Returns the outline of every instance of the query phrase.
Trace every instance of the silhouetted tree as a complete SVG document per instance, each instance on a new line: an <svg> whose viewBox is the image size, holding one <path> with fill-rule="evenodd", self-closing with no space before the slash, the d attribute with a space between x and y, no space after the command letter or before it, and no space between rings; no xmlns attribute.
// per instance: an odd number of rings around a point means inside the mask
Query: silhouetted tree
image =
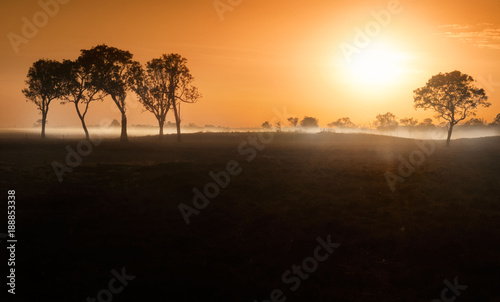
<svg viewBox="0 0 500 302"><path fill-rule="evenodd" d="M110 124L109 126L112 127L120 127L120 124L118 120L114 119L113 120Z"/></svg>
<svg viewBox="0 0 500 302"><path fill-rule="evenodd" d="M393 130L397 128L398 127L398 123L396 120L396 116L393 114L389 112L385 113L387 114L380 114L376 116L376 120L374 123L378 130Z"/></svg>
<svg viewBox="0 0 500 302"><path fill-rule="evenodd" d="M464 126L485 126L487 124L485 120L481 118L470 118L466 123L465 121Z"/></svg>
<svg viewBox="0 0 500 302"><path fill-rule="evenodd" d="M168 80L169 75L161 59L153 59L147 63L145 69L141 66L137 64L133 65L130 71L131 75L128 79L130 86L137 96L140 103L144 106L145 110L154 114L158 122L159 128L159 138L163 138L163 129L165 122L166 116L171 106L170 100L167 95L165 87L165 84Z"/></svg>
<svg viewBox="0 0 500 302"><path fill-rule="evenodd" d="M435 127L434 123L433 125L433 120L430 118L425 118L419 125L423 127Z"/></svg>
<svg viewBox="0 0 500 302"><path fill-rule="evenodd" d="M265 129L269 129L273 127L272 126L268 121L266 121L260 126Z"/></svg>
<svg viewBox="0 0 500 302"><path fill-rule="evenodd" d="M295 117L290 117L287 119L290 124L290 126L295 128L298 125L299 119Z"/></svg>
<svg viewBox="0 0 500 302"><path fill-rule="evenodd" d="M87 56L91 56L95 62L96 72L98 72L102 81L98 83L100 89L110 96L120 111L121 115L121 132L120 141L124 142L128 141L127 130L126 103L127 92L129 89L129 77L133 75L131 69L139 63L132 61L133 55L128 51L122 50L102 44L95 47L89 50L83 50L83 54Z"/></svg>
<svg viewBox="0 0 500 302"><path fill-rule="evenodd" d="M492 125L500 125L500 112L495 118L491 124Z"/></svg>
<svg viewBox="0 0 500 302"><path fill-rule="evenodd" d="M448 122L442 121L444 122L441 122L436 126L442 128L447 128L448 124Z"/></svg>
<svg viewBox="0 0 500 302"><path fill-rule="evenodd" d="M413 127L417 125L419 121L413 118L402 118L404 119L400 119L400 124L407 127Z"/></svg>
<svg viewBox="0 0 500 302"><path fill-rule="evenodd" d="M305 116L303 120L300 123L301 126L307 128L315 128L319 127L318 123L318 119L317 119L313 117L309 117Z"/></svg>
<svg viewBox="0 0 500 302"><path fill-rule="evenodd" d="M177 141L181 143L181 131L180 127L181 123L181 102L190 103L197 102L201 96L197 88L191 85L191 84L194 79L187 66L187 59L177 54L165 54L158 60L160 60L168 76L164 85L165 92L174 111L175 119L177 130Z"/></svg>
<svg viewBox="0 0 500 302"><path fill-rule="evenodd" d="M414 98L415 108L431 109L435 111L438 118L442 118L449 122L447 142L447 146L449 146L453 128L455 125L469 116L475 115L475 110L480 106L489 107L491 104L487 102L487 97L484 90L479 88L474 85L474 79L470 76L459 71L454 71L449 73L435 75L427 82L425 86L414 90Z"/></svg>
<svg viewBox="0 0 500 302"><path fill-rule="evenodd" d="M27 101L31 101L36 105L42 116L41 123L42 128L41 131L41 138L45 140L45 128L47 121L47 117L51 101L62 97L63 92L62 87L62 80L64 73L63 64L60 62L52 60L41 59L33 63L28 72L26 83L29 86L21 91L27 99Z"/></svg>
<svg viewBox="0 0 500 302"><path fill-rule="evenodd" d="M333 122L327 125L329 127L348 128L354 128L356 127L354 123L352 123L349 117L342 117L344 118L340 118L335 122Z"/></svg>
<svg viewBox="0 0 500 302"><path fill-rule="evenodd" d="M106 94L101 89L104 76L96 67L96 63L97 59L95 55L84 50L81 50L81 54L76 61L65 60L63 63L66 71L63 83L63 104L70 103L74 104L78 116L80 120L87 140L89 140L89 133L85 121L85 117L91 102L98 101L102 101Z"/></svg>
<svg viewBox="0 0 500 302"><path fill-rule="evenodd" d="M176 127L176 123L169 121L168 120L165 124L166 129L167 128L171 128L175 129Z"/></svg>
<svg viewBox="0 0 500 302"><path fill-rule="evenodd" d="M281 132L281 123L279 120L276 124L276 130L277 132Z"/></svg>
<svg viewBox="0 0 500 302"><path fill-rule="evenodd" d="M304 116L304 120L303 118L300 122L300 126L301 126L305 128L315 128L319 127L318 120L317 118L308 116Z"/></svg>

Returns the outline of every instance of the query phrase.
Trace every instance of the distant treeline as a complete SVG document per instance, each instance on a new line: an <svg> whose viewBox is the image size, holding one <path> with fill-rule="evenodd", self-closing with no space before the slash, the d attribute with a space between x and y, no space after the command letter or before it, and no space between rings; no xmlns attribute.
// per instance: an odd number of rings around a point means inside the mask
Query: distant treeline
<svg viewBox="0 0 500 302"><path fill-rule="evenodd" d="M459 125L479 127L488 125L484 119L474 118L466 120L468 117L475 116L476 112L479 107L489 107L488 97L484 89L479 88L475 85L476 81L470 76L456 70L448 73L440 73L431 77L428 81L425 86L414 90L413 95L415 109L433 110L437 119L445 121L438 125L434 125L432 119L425 119L421 122L413 118L403 118L398 121L396 117L393 113L389 112L377 115L375 121L370 124L370 129L376 128L377 130L388 131L397 129L400 125L412 129L427 129L435 127L446 127L448 133L447 138L447 146L449 146L454 126ZM334 122L328 124L328 127L347 128L358 128L348 117L343 117ZM305 116L300 122L300 127L307 128L314 128L319 127L317 118ZM290 127L294 128L298 126L299 120L295 116L288 119ZM500 114L489 125L494 126L500 124ZM262 127L268 129L273 126L267 121L262 124ZM278 132L284 126L279 123L275 126Z"/></svg>
<svg viewBox="0 0 500 302"><path fill-rule="evenodd" d="M426 118L421 122L413 118L403 118L398 120L394 114L388 112L385 114L381 114L377 115L375 121L368 126L363 126L353 123L349 117L343 117L334 122L328 123L327 128L354 129L376 129L382 131L391 131L401 127L412 129L417 129L426 130L438 128L448 128L449 124L448 122L440 122L439 124L435 124L431 118ZM283 125L279 122L273 125L266 121L260 126L264 129L273 129L280 130L285 127L293 128L294 129L299 127L306 128L319 128L319 121L317 118L305 116L299 123L299 119L295 117L290 117L288 120L288 125ZM472 118L457 125L459 126L468 127L496 127L500 126L500 112L490 124L485 119L479 118Z"/></svg>

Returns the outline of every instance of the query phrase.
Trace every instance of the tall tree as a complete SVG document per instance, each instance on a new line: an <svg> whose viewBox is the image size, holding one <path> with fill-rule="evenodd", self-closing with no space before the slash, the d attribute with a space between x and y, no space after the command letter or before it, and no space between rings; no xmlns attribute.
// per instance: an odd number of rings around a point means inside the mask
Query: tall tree
<svg viewBox="0 0 500 302"><path fill-rule="evenodd" d="M477 108L481 106L488 107L492 104L487 101L487 97L484 90L475 86L475 80L470 76L459 71L454 71L447 73L440 73L434 76L427 82L425 86L414 90L414 98L415 108L431 109L435 111L437 117L448 121L448 127L447 146L449 146L453 128L456 124L470 116L475 116Z"/></svg>
<svg viewBox="0 0 500 302"><path fill-rule="evenodd" d="M175 118L177 131L177 141L181 143L181 131L180 127L181 121L181 103L193 103L198 101L201 97L201 95L196 87L191 84L194 79L187 66L187 59L177 54L164 54L160 59L164 65L165 70L168 74L167 81L164 88L173 110Z"/></svg>
<svg viewBox="0 0 500 302"><path fill-rule="evenodd" d="M45 139L45 128L47 121L47 117L51 101L61 97L63 92L62 88L63 64L60 62L52 60L41 59L33 63L28 72L26 83L29 86L21 91L26 96L27 100L32 102L36 105L42 116L41 123L42 128L41 133L41 139Z"/></svg>
<svg viewBox="0 0 500 302"><path fill-rule="evenodd" d="M128 141L127 130L126 103L127 92L129 89L129 82L128 78L131 74L130 70L136 64L132 59L133 55L128 51L122 50L102 44L95 47L89 50L83 50L82 54L86 56L92 57L95 62L95 70L98 74L98 77L102 79L100 82L96 83L100 89L110 96L118 108L121 114L121 134L120 141L124 142Z"/></svg>
<svg viewBox="0 0 500 302"><path fill-rule="evenodd" d="M130 68L130 76L128 77L129 85L136 94L140 103L144 106L145 110L154 114L158 122L159 128L159 138L161 139L163 135L163 130L165 123L166 116L171 106L170 100L167 96L165 88L169 76L161 59L153 59L147 63L145 69L137 63Z"/></svg>
<svg viewBox="0 0 500 302"><path fill-rule="evenodd" d="M95 56L89 54L82 50L82 53L76 61L65 60L63 63L69 71L66 74L63 84L64 87L63 104L68 103L73 103L83 128L87 140L90 139L88 130L85 121L85 117L91 102L96 101L102 101L106 95L101 89L103 78L96 68L96 60Z"/></svg>

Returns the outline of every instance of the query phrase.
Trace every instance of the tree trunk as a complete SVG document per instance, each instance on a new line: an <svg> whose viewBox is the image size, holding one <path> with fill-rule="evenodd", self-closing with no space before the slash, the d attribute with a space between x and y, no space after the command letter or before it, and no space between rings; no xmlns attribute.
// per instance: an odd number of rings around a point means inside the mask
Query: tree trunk
<svg viewBox="0 0 500 302"><path fill-rule="evenodd" d="M161 140L163 136L163 133L164 121L158 120L159 126L159 139Z"/></svg>
<svg viewBox="0 0 500 302"><path fill-rule="evenodd" d="M75 105L77 113L81 121L82 126L85 133L86 139L88 141L90 141L89 133L84 120L84 115L81 114L79 109L78 104L79 103L75 102Z"/></svg>
<svg viewBox="0 0 500 302"><path fill-rule="evenodd" d="M89 133L85 123L84 118L80 118L81 120L82 126L85 133L86 140L89 141L90 141Z"/></svg>
<svg viewBox="0 0 500 302"><path fill-rule="evenodd" d="M42 115L42 123L41 138L42 140L46 138L45 133L45 128L46 122L47 112L43 112Z"/></svg>
<svg viewBox="0 0 500 302"><path fill-rule="evenodd" d="M123 109L122 114L121 130L121 134L120 141L123 142L128 142L127 127L127 119L125 111Z"/></svg>
<svg viewBox="0 0 500 302"><path fill-rule="evenodd" d="M176 104L174 103L173 107L174 111L175 121L176 121L177 137L177 142L181 142L182 141L181 138L180 121L180 117L178 112Z"/></svg>
<svg viewBox="0 0 500 302"><path fill-rule="evenodd" d="M448 133L446 145L448 147L450 146L450 142L453 129L453 124L450 123L449 130L448 128Z"/></svg>
<svg viewBox="0 0 500 302"><path fill-rule="evenodd" d="M180 121L176 121L177 135L177 142L180 142L178 143L182 142L181 135L180 125Z"/></svg>

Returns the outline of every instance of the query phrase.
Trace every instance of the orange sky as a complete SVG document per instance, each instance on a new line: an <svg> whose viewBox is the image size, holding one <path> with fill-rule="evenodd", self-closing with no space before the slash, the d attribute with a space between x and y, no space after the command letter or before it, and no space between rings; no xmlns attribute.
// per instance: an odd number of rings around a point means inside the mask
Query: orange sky
<svg viewBox="0 0 500 302"><path fill-rule="evenodd" d="M390 21L360 49L360 54L353 55L349 64L341 48L344 44L355 45L356 28L362 29L375 20L372 13L387 9L392 1L368 1L326 0L304 1L262 0L244 1L220 17L215 8L213 0L153 1L96 1L66 0L68 4L60 4L60 10L25 44L20 44L16 53L8 37L9 33L22 35L23 17L31 20L42 9L37 1L1 1L0 8L2 15L0 49L0 127L30 127L40 116L34 104L25 102L22 91L29 66L38 59L75 59L82 48L90 48L101 43L131 51L135 59L143 63L164 53L177 52L188 59L188 64L203 97L199 103L183 105L183 123L209 124L236 127L256 127L273 117L273 109L287 107L287 112L300 118L306 115L319 118L321 127L344 116L350 117L353 122L362 125L372 122L377 114L391 111L399 118L410 116L419 118L432 117L432 113L413 109L412 90L422 86L435 73L459 70L474 77L494 80L489 86L482 83L493 106L479 110L478 115L490 122L500 111L500 0L457 1L400 0L400 13L390 13ZM361 79L352 74L352 63L382 45L386 56L395 70L391 77ZM51 106L48 118L49 126L78 126L79 122L74 107L54 101ZM88 124L98 124L103 118L120 120L120 116L111 100L107 98L102 104L92 103L86 120ZM156 124L155 116L141 109L131 92L128 113L129 124ZM219 0L224 4L238 1Z"/></svg>

